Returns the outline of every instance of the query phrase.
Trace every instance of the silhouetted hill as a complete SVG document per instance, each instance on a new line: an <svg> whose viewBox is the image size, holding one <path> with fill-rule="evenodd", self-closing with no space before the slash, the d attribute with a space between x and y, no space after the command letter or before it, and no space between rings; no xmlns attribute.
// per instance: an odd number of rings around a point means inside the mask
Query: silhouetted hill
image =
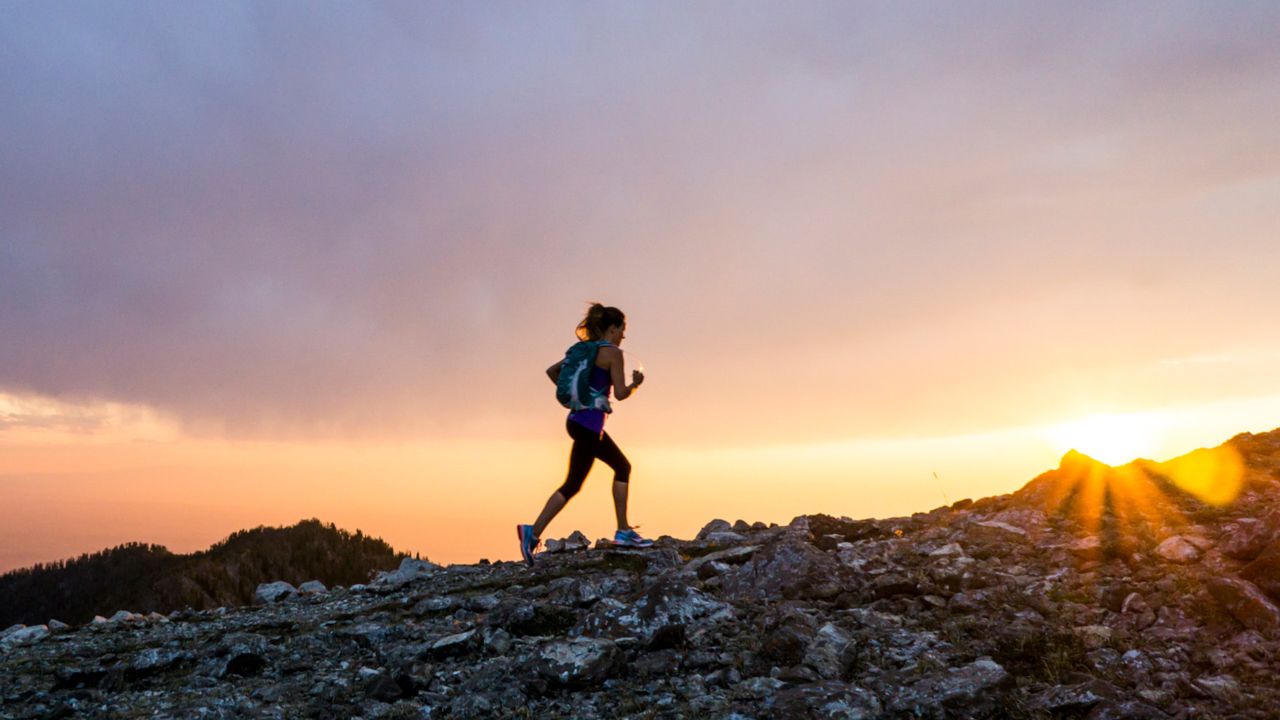
<svg viewBox="0 0 1280 720"><path fill-rule="evenodd" d="M131 543L70 559L13 571L0 576L0 629L15 623L32 624L55 618L70 623L85 623L96 614L110 614L118 610L166 613L184 608L205 609L251 603L258 584L281 579L296 584L310 580L347 585L366 581L373 571L394 568L404 556L381 539L349 532L311 518L287 528L262 527L239 531L202 552L175 555L159 544Z"/></svg>

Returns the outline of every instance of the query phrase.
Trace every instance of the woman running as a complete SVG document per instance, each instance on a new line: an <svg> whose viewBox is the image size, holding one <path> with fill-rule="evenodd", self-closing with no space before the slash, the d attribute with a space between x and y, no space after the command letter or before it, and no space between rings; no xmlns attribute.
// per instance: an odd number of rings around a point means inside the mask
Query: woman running
<svg viewBox="0 0 1280 720"><path fill-rule="evenodd" d="M550 497L533 525L516 525L522 556L530 565L544 529L578 491L597 457L614 471L613 494L617 524L614 544L633 547L649 547L653 541L641 537L627 522L627 505L630 463L604 429L606 410L588 408L570 411L565 427L573 441L566 480ZM600 342L590 377L590 388L607 399L611 390L618 401L629 398L645 378L640 371L632 371L632 384L626 385L623 354L619 347L625 336L626 323L624 314L617 308L593 303L575 331L581 341ZM553 383L557 382L564 364L563 360L546 369Z"/></svg>

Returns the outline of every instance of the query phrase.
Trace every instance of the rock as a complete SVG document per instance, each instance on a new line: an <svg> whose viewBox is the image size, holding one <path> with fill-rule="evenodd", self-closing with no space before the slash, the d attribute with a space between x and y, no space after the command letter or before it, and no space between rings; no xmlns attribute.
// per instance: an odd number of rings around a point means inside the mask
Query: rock
<svg viewBox="0 0 1280 720"><path fill-rule="evenodd" d="M760 548L756 545L741 545L710 553L690 560L684 567L684 572L696 574L702 566L711 563L722 563L726 565L740 564L746 561Z"/></svg>
<svg viewBox="0 0 1280 720"><path fill-rule="evenodd" d="M910 595L918 594L919 589L917 583L907 576L896 573L885 573L878 576L869 584L873 597L880 599L892 597L905 594Z"/></svg>
<svg viewBox="0 0 1280 720"><path fill-rule="evenodd" d="M1178 563L1189 563L1198 560L1201 555L1201 550L1187 538L1182 536L1172 536L1160 543L1155 549L1155 553L1168 561Z"/></svg>
<svg viewBox="0 0 1280 720"><path fill-rule="evenodd" d="M759 676L750 678L740 683L734 688L735 694L741 697L760 699L768 698L786 685L782 680L770 677Z"/></svg>
<svg viewBox="0 0 1280 720"><path fill-rule="evenodd" d="M897 712L909 712L916 716L930 717L954 714L963 717L979 715L989 715L994 706L994 695L989 691L1004 684L1009 680L1009 676L1002 666L987 657L982 657L963 667L950 669L930 675L904 688L891 702L891 709Z"/></svg>
<svg viewBox="0 0 1280 720"><path fill-rule="evenodd" d="M1256 586L1273 599L1280 600L1280 539L1276 539L1267 544L1261 551L1258 556L1240 571L1240 575L1243 579L1253 582Z"/></svg>
<svg viewBox="0 0 1280 720"><path fill-rule="evenodd" d="M124 610L119 610L107 620L113 623L136 623L143 622L144 618L139 614Z"/></svg>
<svg viewBox="0 0 1280 720"><path fill-rule="evenodd" d="M430 562L409 557L405 557L396 571L378 573L371 584L383 589L396 588L423 577L429 577L441 569L439 565Z"/></svg>
<svg viewBox="0 0 1280 720"><path fill-rule="evenodd" d="M1094 557L1101 553L1102 545L1102 541L1095 535L1090 535L1072 542L1069 546L1070 551L1077 556L1084 558Z"/></svg>
<svg viewBox="0 0 1280 720"><path fill-rule="evenodd" d="M963 556L964 552L961 545L953 542L945 545L937 549L930 552L929 556L937 558L945 558L950 557Z"/></svg>
<svg viewBox="0 0 1280 720"><path fill-rule="evenodd" d="M220 678L257 676L268 664L269 642L267 638L255 633L232 633L223 638L215 652L214 676Z"/></svg>
<svg viewBox="0 0 1280 720"><path fill-rule="evenodd" d="M371 674L365 675L363 679L363 691L365 695L379 701L387 703L393 702L403 696L403 691L399 684L386 673L365 668L361 670L369 670Z"/></svg>
<svg viewBox="0 0 1280 720"><path fill-rule="evenodd" d="M842 679L853 663L856 650L850 635L833 623L826 623L817 632L806 650L804 658L805 664L814 669L822 679L837 680Z"/></svg>
<svg viewBox="0 0 1280 720"><path fill-rule="evenodd" d="M471 629L463 632L451 634L438 639L431 643L426 653L427 657L435 659L454 657L468 653L478 648L481 643L481 638L476 629Z"/></svg>
<svg viewBox="0 0 1280 720"><path fill-rule="evenodd" d="M761 656L772 663L781 666L794 665L803 661L808 647L814 636L814 631L802 625L790 624L781 624L766 632L762 642L760 652Z"/></svg>
<svg viewBox="0 0 1280 720"><path fill-rule="evenodd" d="M458 599L453 596L446 595L441 596L425 598L416 603L413 608L414 615L423 615L446 612L452 610L458 606Z"/></svg>
<svg viewBox="0 0 1280 720"><path fill-rule="evenodd" d="M51 619L47 624L47 627L51 633L58 634L70 631L71 627L67 624L55 619Z"/></svg>
<svg viewBox="0 0 1280 720"><path fill-rule="evenodd" d="M305 595L312 595L321 594L327 592L327 587L321 582L317 580L313 580L302 583L297 589L298 593Z"/></svg>
<svg viewBox="0 0 1280 720"><path fill-rule="evenodd" d="M1028 704L1029 709L1058 715L1077 715L1104 701L1118 699L1122 693L1114 686L1099 679L1092 679L1087 681L1069 685L1059 685L1051 687L1035 695Z"/></svg>
<svg viewBox="0 0 1280 720"><path fill-rule="evenodd" d="M1090 713L1086 716L1086 720L1168 720L1170 716L1155 707L1139 700L1125 700L1121 701L1105 701L1095 706Z"/></svg>
<svg viewBox="0 0 1280 720"><path fill-rule="evenodd" d="M1253 584L1245 580L1223 577L1211 577L1206 581L1206 586L1213 598L1229 613L1247 628L1260 631L1266 631L1280 627L1280 610Z"/></svg>
<svg viewBox="0 0 1280 720"><path fill-rule="evenodd" d="M1275 537L1275 530L1270 523L1253 518L1243 518L1224 527L1223 536L1218 549L1226 556L1247 562L1255 559Z"/></svg>
<svg viewBox="0 0 1280 720"><path fill-rule="evenodd" d="M557 685L572 687L597 683L609 677L621 665L622 655L616 644L609 640L586 638L576 638L571 640L549 643L538 650L532 662L533 669L541 677Z"/></svg>
<svg viewBox="0 0 1280 720"><path fill-rule="evenodd" d="M574 531L569 537L562 539L551 539L546 541L545 546L545 552L553 554L567 552L574 552L587 549L591 544L589 540L584 534L579 531Z"/></svg>
<svg viewBox="0 0 1280 720"><path fill-rule="evenodd" d="M1230 675L1217 675L1213 676L1202 676L1190 682L1193 687L1208 696L1227 703L1231 703L1240 699L1240 682Z"/></svg>
<svg viewBox="0 0 1280 720"><path fill-rule="evenodd" d="M875 694L863 688L837 681L828 680L822 682L796 686L779 691L772 700L770 716L778 718L820 718L826 720L872 720L883 716L883 709Z"/></svg>
<svg viewBox="0 0 1280 720"><path fill-rule="evenodd" d="M972 527L976 530L993 530L997 532L986 533L988 537L997 540L1007 540L1012 536L1019 539L1027 537L1027 531L1022 528L1014 526L1004 522L996 521L975 522Z"/></svg>
<svg viewBox="0 0 1280 720"><path fill-rule="evenodd" d="M724 531L722 532L714 532L707 535L705 541L713 545L729 545L746 541L745 536L732 531Z"/></svg>
<svg viewBox="0 0 1280 720"><path fill-rule="evenodd" d="M633 605L602 601L595 606L585 625L589 635L617 638L627 636L638 638L641 643L646 645L652 642L657 634L668 626L696 624L704 626L731 619L734 615L732 607L670 577L664 577L655 582L645 594Z"/></svg>
<svg viewBox="0 0 1280 720"><path fill-rule="evenodd" d="M849 581L849 572L835 558L807 543L789 539L760 548L749 561L723 576L724 595L734 600L749 601L814 598L835 598Z"/></svg>
<svg viewBox="0 0 1280 720"><path fill-rule="evenodd" d="M289 582L279 581L260 584L255 591L255 601L259 604L268 604L278 602L293 596L298 592Z"/></svg>
<svg viewBox="0 0 1280 720"><path fill-rule="evenodd" d="M50 635L50 629L45 625L40 625L11 627L0 640L0 643L10 647L33 644L41 641Z"/></svg>
<svg viewBox="0 0 1280 720"><path fill-rule="evenodd" d="M706 540L709 535L718 532L725 532L732 531L732 525L725 520L721 519L715 519L705 525L696 535L696 540Z"/></svg>
<svg viewBox="0 0 1280 720"><path fill-rule="evenodd" d="M489 625L501 628L515 636L547 636L564 634L577 623L577 616L571 609L556 605L540 602L531 602L521 599L511 599L500 604L490 613L486 620Z"/></svg>
<svg viewBox="0 0 1280 720"><path fill-rule="evenodd" d="M1094 649L1106 646L1111 642L1114 634L1112 628L1102 625L1087 625L1075 627L1073 630L1074 635L1086 649Z"/></svg>
<svg viewBox="0 0 1280 720"><path fill-rule="evenodd" d="M1131 592L1124 599L1121 608L1121 613L1131 618L1135 627L1140 630L1151 626L1156 620L1156 615L1139 593Z"/></svg>

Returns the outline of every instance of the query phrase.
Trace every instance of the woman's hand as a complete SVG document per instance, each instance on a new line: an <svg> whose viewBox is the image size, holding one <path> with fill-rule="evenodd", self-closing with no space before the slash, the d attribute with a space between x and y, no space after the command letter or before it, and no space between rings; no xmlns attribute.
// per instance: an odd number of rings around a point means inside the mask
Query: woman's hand
<svg viewBox="0 0 1280 720"><path fill-rule="evenodd" d="M644 382L644 375L641 371L637 370L632 370L632 386L637 387Z"/></svg>

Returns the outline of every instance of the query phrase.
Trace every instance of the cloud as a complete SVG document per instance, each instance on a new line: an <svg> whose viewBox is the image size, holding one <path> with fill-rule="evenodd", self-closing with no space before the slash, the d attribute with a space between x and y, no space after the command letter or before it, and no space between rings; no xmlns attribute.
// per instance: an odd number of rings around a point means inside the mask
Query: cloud
<svg viewBox="0 0 1280 720"><path fill-rule="evenodd" d="M837 339L840 367L892 366L938 326L994 322L984 363L958 348L940 353L939 362L997 378L1050 361L1054 352L1021 342L1017 321L989 310L1015 298L1041 297L1065 333L1090 320L1126 328L1175 323L1174 304L1192 277L1209 300L1206 315L1275 297L1261 276L1276 252L1264 210L1240 216L1230 237L1205 237L1222 213L1195 204L1203 192L1280 174L1268 119L1280 109L1274 8L1162 4L1082 11L1076 6L810 5L800 12L763 5L690 7L334 5L85 6L40 3L16 7L0 32L0 189L0 336L0 388L54 397L68 394L157 407L197 431L252 435L368 435L476 432L542 413L537 374L568 340L583 300L604 298L633 313L633 337L683 398L714 373L767 379L779 361ZM852 404L881 387L904 390L916 379L832 379L834 402ZM1138 286L1154 300L1132 311L1062 301ZM733 414L765 423L770 414L747 397L725 401ZM891 392L846 425L897 413ZM724 374L719 353L732 353L737 370Z"/></svg>

